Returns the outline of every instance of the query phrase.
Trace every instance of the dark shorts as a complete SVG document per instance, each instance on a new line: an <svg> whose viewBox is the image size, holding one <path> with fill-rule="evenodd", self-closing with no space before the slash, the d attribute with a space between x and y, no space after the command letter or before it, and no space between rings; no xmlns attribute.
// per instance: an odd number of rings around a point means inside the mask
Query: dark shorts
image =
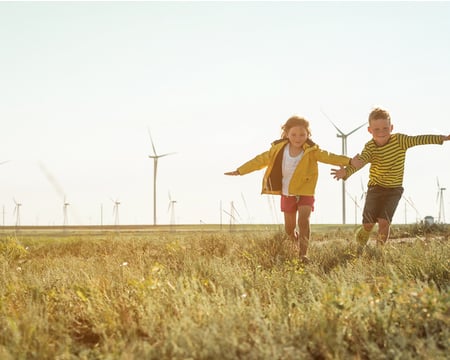
<svg viewBox="0 0 450 360"><path fill-rule="evenodd" d="M314 211L314 200L315 202L314 196L287 196L281 195L281 211L283 212L292 213L297 211L299 206L309 206L311 207L311 211Z"/></svg>
<svg viewBox="0 0 450 360"><path fill-rule="evenodd" d="M379 186L369 186L367 192L363 214L363 223L377 223L378 218L386 219L390 224L403 193L403 187L391 188L386 188Z"/></svg>

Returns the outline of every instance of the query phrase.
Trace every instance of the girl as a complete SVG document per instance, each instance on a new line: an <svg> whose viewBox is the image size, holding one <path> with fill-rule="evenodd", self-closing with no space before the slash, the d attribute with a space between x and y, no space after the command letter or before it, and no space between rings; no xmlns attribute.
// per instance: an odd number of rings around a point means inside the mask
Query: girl
<svg viewBox="0 0 450 360"><path fill-rule="evenodd" d="M263 179L262 194L276 194L281 195L281 210L284 214L285 228L287 235L298 243L301 260L308 263L307 252L310 235L310 216L314 208L314 195L318 177L318 162L342 166L351 164L351 159L346 156L336 155L320 149L310 138L311 134L309 121L301 117L291 116L282 127L281 139L273 142L270 149L252 159L233 171L224 173L227 175L244 175L254 171L266 168ZM299 234L294 230L298 224Z"/></svg>

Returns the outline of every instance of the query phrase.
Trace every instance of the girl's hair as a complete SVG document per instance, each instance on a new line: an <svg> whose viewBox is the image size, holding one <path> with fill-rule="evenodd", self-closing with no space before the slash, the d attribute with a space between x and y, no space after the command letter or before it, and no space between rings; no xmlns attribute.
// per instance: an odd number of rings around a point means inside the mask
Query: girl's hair
<svg viewBox="0 0 450 360"><path fill-rule="evenodd" d="M300 126L305 128L308 134L308 138L311 137L311 133L309 121L302 117L296 116L291 116L281 128L282 129L281 136L282 139L286 139L288 133L291 128L296 126Z"/></svg>
<svg viewBox="0 0 450 360"><path fill-rule="evenodd" d="M382 108L378 107L376 108L375 108L370 112L368 120L370 125L370 123L371 121L377 119L384 119L389 121L390 122L391 120L389 112Z"/></svg>

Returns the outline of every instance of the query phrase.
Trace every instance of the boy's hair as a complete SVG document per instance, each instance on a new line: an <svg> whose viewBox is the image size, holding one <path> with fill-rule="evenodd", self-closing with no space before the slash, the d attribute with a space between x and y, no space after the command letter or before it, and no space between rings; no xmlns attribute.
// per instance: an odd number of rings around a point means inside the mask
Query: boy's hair
<svg viewBox="0 0 450 360"><path fill-rule="evenodd" d="M296 126L300 126L305 128L308 134L308 137L311 137L311 133L309 121L302 117L296 116L291 116L281 128L282 129L281 138L285 139L287 138L287 134L291 128Z"/></svg>
<svg viewBox="0 0 450 360"><path fill-rule="evenodd" d="M391 121L390 115L388 111L379 107L375 108L374 108L369 115L369 120L368 118L369 123L369 125L371 121L377 119L385 119Z"/></svg>

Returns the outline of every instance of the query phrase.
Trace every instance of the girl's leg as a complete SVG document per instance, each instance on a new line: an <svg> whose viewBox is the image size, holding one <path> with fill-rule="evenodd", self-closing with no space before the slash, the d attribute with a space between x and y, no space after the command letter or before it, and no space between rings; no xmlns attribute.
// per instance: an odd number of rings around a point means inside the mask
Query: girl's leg
<svg viewBox="0 0 450 360"><path fill-rule="evenodd" d="M294 233L296 225L296 212L284 212L285 227L285 231L288 236L293 240L295 240L295 235Z"/></svg>
<svg viewBox="0 0 450 360"><path fill-rule="evenodd" d="M300 205L298 208L299 215L298 218L299 233L300 253L300 257L305 257L307 253L309 243L310 235L310 217L312 209L310 205Z"/></svg>

